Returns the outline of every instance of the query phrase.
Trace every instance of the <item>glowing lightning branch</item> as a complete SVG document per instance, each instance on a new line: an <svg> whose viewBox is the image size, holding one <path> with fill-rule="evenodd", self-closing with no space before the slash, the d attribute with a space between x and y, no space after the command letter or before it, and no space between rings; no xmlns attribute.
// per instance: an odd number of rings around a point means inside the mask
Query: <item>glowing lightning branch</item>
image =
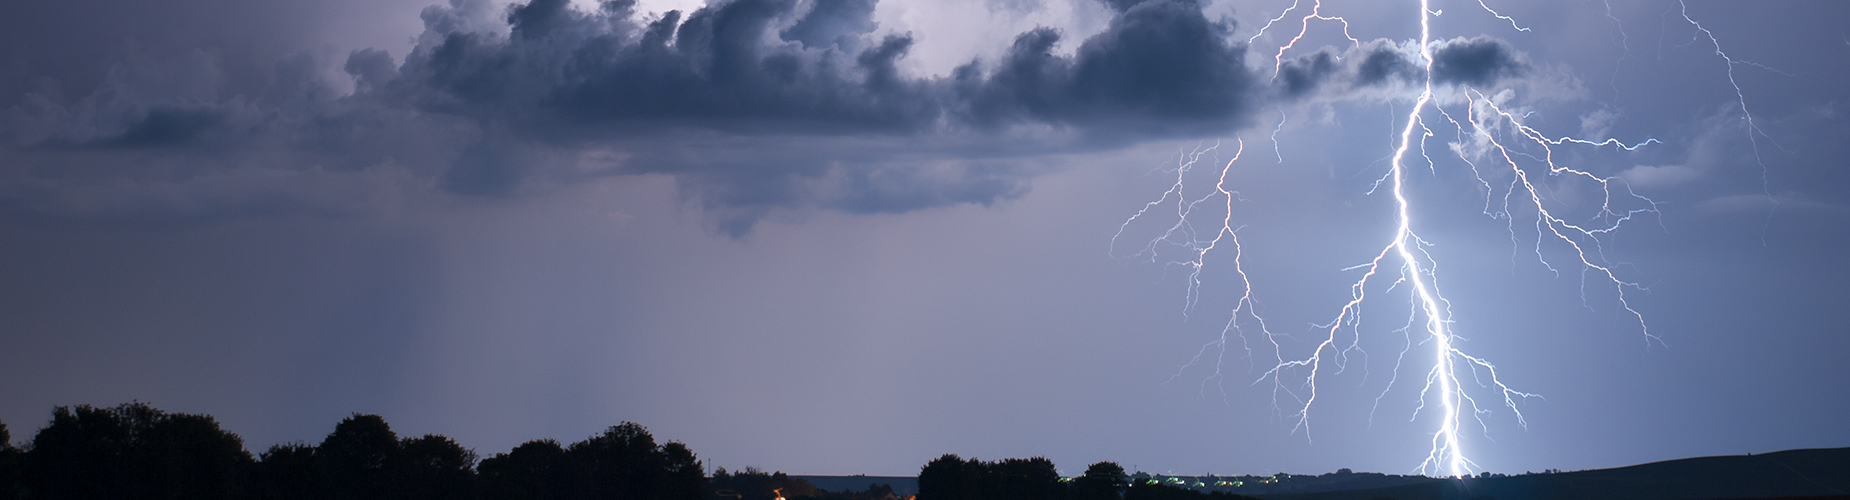
<svg viewBox="0 0 1850 500"><path fill-rule="evenodd" d="M1621 48L1621 54L1614 64L1614 69L1611 82L1615 95L1618 95L1617 80L1618 73L1623 66L1624 61L1630 56L1629 37L1625 32L1623 22L1613 14L1610 0L1606 0L1604 3L1607 18L1612 21L1619 36L1619 44Z"/></svg>
<svg viewBox="0 0 1850 500"><path fill-rule="evenodd" d="M1427 377L1426 387L1422 392L1422 410L1427 394L1437 394L1441 412L1439 429L1433 434L1431 450L1421 465L1421 473L1443 473L1453 476L1468 474L1473 465L1466 457L1457 434L1462 421L1458 410L1463 405L1477 406L1464 392L1457 374L1459 360L1490 370L1492 378L1515 410L1511 396L1530 396L1510 389L1495 378L1494 367L1480 359L1465 354L1454 346L1455 339L1449 330L1449 306L1438 293L1435 268L1424 248L1425 243L1413 231L1410 201L1405 192L1406 157L1413 145L1415 128L1422 130L1421 147L1432 132L1423 125L1421 117L1433 99L1430 23L1433 13L1427 1L1423 0L1421 6L1420 60L1426 74L1421 92L1405 118L1386 178L1396 206L1394 235L1386 246L1367 264L1362 277L1351 286L1352 298L1326 326L1327 335L1306 358L1281 361L1258 380L1272 379L1276 391L1284 390L1283 372L1300 369L1306 372L1302 405L1293 416L1298 420L1293 430L1302 428L1309 437L1309 417L1317 396L1317 379L1327 351L1334 351L1341 329L1355 327L1370 279L1381 272L1384 264L1391 258L1399 261L1401 278L1395 285L1410 284L1417 315L1410 315L1406 330L1410 331L1417 317L1424 317L1423 328L1434 348L1435 362Z"/></svg>
<svg viewBox="0 0 1850 500"><path fill-rule="evenodd" d="M1461 425L1460 408L1469 405L1476 416L1484 413L1464 391L1458 376L1459 364L1466 364L1474 375L1480 369L1488 373L1509 407L1516 411L1514 399L1533 395L1511 389L1497 378L1494 365L1457 349L1450 328L1449 304L1438 294L1435 267L1423 241L1413 231L1411 204L1405 189L1407 156L1414 144L1414 130L1421 130L1420 147L1424 156L1425 138L1434 135L1420 119L1434 99L1433 90L1430 21L1434 11L1422 0L1420 59L1426 75L1421 92L1407 115L1384 179L1396 205L1394 234L1370 262L1354 269L1363 269L1362 277L1351 286L1351 298L1329 323L1322 325L1325 335L1306 358L1285 359L1278 337L1266 332L1266 338L1276 354L1276 363L1254 382L1272 380L1275 403L1287 395L1300 404L1290 416L1295 420L1293 431L1302 430L1310 438L1310 414L1318 395L1317 378L1323 373L1326 362L1342 370L1346 352L1359 344L1359 339L1347 348L1340 346L1342 334L1357 328L1361 305L1365 302L1371 279L1382 273L1390 260L1398 261L1400 278L1393 286L1411 285L1413 307L1403 332L1411 332L1417 321L1435 350L1435 364L1427 375L1419 411L1424 409L1426 395L1436 395L1442 413L1438 430L1432 436L1432 448L1421 466L1422 473L1457 475L1468 474L1473 465L1465 456L1457 433ZM1285 384L1286 376L1302 376L1303 385ZM1304 20L1323 17L1314 9ZM1301 31L1280 53L1303 36Z"/></svg>
<svg viewBox="0 0 1850 500"><path fill-rule="evenodd" d="M1496 18L1509 22L1516 31L1527 32L1531 30L1529 28L1520 26L1512 17L1499 13L1487 5L1483 0L1479 0L1478 2L1483 9L1492 14Z"/></svg>
<svg viewBox="0 0 1850 500"><path fill-rule="evenodd" d="M1761 180L1763 191L1775 211L1780 203L1772 194L1768 177L1768 168L1761 153L1758 137L1767 137L1764 131L1760 129L1750 111L1744 93L1735 79L1734 68L1738 63L1759 67L1783 74L1787 73L1748 61L1738 61L1724 52L1714 33L1689 16L1686 3L1679 0L1680 14L1684 20L1701 32L1708 40L1714 48L1714 54L1726 62L1728 81L1735 91L1741 114L1746 126L1746 135L1749 140L1757 164L1761 169ZM1766 244L1765 233L1771 221L1772 211L1768 213L1767 226L1763 226L1762 237L1762 245Z"/></svg>
<svg viewBox="0 0 1850 500"><path fill-rule="evenodd" d="M1311 12L1302 17L1300 30L1291 40L1279 47L1275 56L1275 69L1273 77L1275 80L1282 66L1282 58L1284 54L1307 35L1311 19L1337 22L1342 24L1344 36L1356 46L1360 47L1360 41L1350 34L1348 21L1342 17L1322 15L1320 11L1321 7L1321 0L1313 0L1313 5ZM1270 19L1263 27L1248 40L1249 44L1265 34L1274 23L1285 18L1291 12L1299 8L1298 0L1294 0L1292 6L1280 13L1278 17Z"/></svg>
<svg viewBox="0 0 1850 500"><path fill-rule="evenodd" d="M1270 336L1263 319L1256 313L1251 283L1241 262L1242 249L1236 228L1232 225L1233 202L1240 197L1238 192L1227 189L1227 176L1244 151L1244 143L1241 139L1233 157L1223 165L1212 192L1191 200L1185 195L1187 174L1206 155L1218 149L1219 145L1198 149L1181 155L1174 170L1176 181L1158 200L1149 203L1122 224L1119 231L1112 239L1112 254L1116 256L1116 242L1128 226L1173 196L1178 220L1160 235L1147 242L1133 257L1157 261L1161 246L1181 247L1190 258L1167 262L1165 266L1180 266L1189 270L1184 315L1199 302L1201 282L1200 274L1205 265L1207 255L1225 241L1233 250L1232 264L1242 284L1242 294L1231 313L1219 339L1203 345L1184 370L1212 352L1216 355L1215 373L1203 381L1214 380L1217 385L1224 380L1219 371L1231 333L1240 332L1240 319L1249 318L1265 335ZM1211 237L1204 237L1189 219L1202 204L1215 200L1221 201L1219 224ZM1180 370L1171 380L1180 375Z"/></svg>
<svg viewBox="0 0 1850 500"><path fill-rule="evenodd" d="M1449 149L1468 167L1485 194L1484 215L1507 221L1512 247L1520 246L1516 219L1533 215L1535 262L1560 275L1543 248L1560 248L1580 271L1583 305L1591 285L1616 292L1616 306L1634 318L1647 345L1662 344L1632 301L1647 288L1623 277L1606 255L1609 236L1629 222L1658 213L1658 202L1634 192L1622 178L1601 175L1557 161L1557 148L1607 148L1627 152L1660 142L1653 138L1633 142L1548 135L1523 122L1533 113L1505 110L1501 102L1508 93L1492 96L1465 86L1448 87L1447 102L1462 102L1465 110L1447 110L1436 95L1434 43L1431 32L1433 18L1441 13L1421 0L1418 66L1425 72L1418 96L1398 121L1386 172L1376 180L1368 193L1386 192L1394 202L1392 234L1368 262L1343 270L1361 272L1350 286L1350 297L1327 323L1316 324L1315 346L1303 357L1287 357L1283 336L1272 332L1256 309L1252 284L1241 261L1243 250L1233 219L1238 192L1227 188L1229 173L1244 151L1243 140L1206 195L1187 193L1189 173L1220 145L1183 152L1170 172L1176 179L1168 190L1126 220L1112 239L1112 254L1129 227L1159 207L1174 205L1176 222L1129 256L1159 262L1178 249L1184 256L1164 263L1188 269L1183 315L1191 313L1202 299L1202 273L1210 252L1223 247L1232 249L1231 263L1241 291L1218 338L1203 345L1182 371L1210 357L1217 358L1213 374L1205 380L1224 381L1219 363L1236 335L1250 360L1254 344L1270 344L1273 363L1253 380L1254 385L1270 381L1274 408L1310 439L1312 410L1317 407L1319 376L1343 373L1352 353L1361 353L1361 314L1370 290L1380 290L1380 276L1393 275L1385 291L1407 290L1408 304L1404 325L1395 330L1407 338L1390 378L1375 400L1375 408L1399 383L1401 364L1415 345L1432 348L1433 358L1411 419L1425 413L1438 421L1418 472L1429 475L1458 476L1471 474L1478 466L1467 457L1460 435L1467 413L1488 436L1487 416L1497 404L1509 410L1520 427L1528 426L1517 402L1541 396L1514 389L1500 378L1495 364L1462 350L1452 324L1451 303L1440 293L1437 266L1428 241L1417 235L1407 169L1421 160L1435 175L1439 167L1427 150L1428 139L1437 136L1427 119L1440 117L1455 130ZM1714 34L1690 17L1685 6L1683 18L1705 36L1726 64L1757 160L1761 158L1757 139L1767 135L1756 125L1732 70L1740 62L1724 53ZM1342 17L1323 14L1319 0L1314 0L1309 12L1300 17L1300 31L1275 52L1275 78L1285 53L1305 37L1312 19L1339 22L1348 36L1348 22ZM1550 196L1548 190L1591 189L1597 202L1573 207ZM1302 6L1298 1L1269 21L1248 42L1255 41ZM1530 30L1478 0L1483 10L1521 32ZM1283 109L1271 137L1278 161L1283 163L1278 138L1286 119ZM1208 231L1196 228L1197 219L1219 219ZM1493 394L1498 403L1479 403L1484 394ZM1766 166L1761 162L1763 188Z"/></svg>
<svg viewBox="0 0 1850 500"><path fill-rule="evenodd" d="M1641 285L1620 279L1609 265L1605 265L1598 236L1616 231L1622 224L1642 213L1658 213L1655 201L1637 194L1616 178L1600 177L1589 172L1560 165L1554 161L1552 145L1579 144L1597 147L1609 145L1629 151L1658 141L1651 139L1629 146L1612 138L1599 142L1566 137L1551 140L1534 129L1520 123L1519 119L1474 91L1467 90L1465 96L1471 104L1469 120L1474 129L1474 135L1489 144L1512 173L1512 188L1505 193L1503 214L1510 214L1511 195L1519 191L1526 195L1535 212L1538 232L1545 231L1571 248L1584 268L1600 275L1618 291L1618 301L1621 307L1636 318L1647 342L1662 340L1650 332L1642 314L1633 308L1628 300L1626 290L1646 291ZM1540 159L1549 175L1577 177L1597 184L1603 195L1602 204L1596 217L1604 222L1601 226L1575 223L1555 215L1546 205L1538 189L1512 155L1511 150L1494 137L1495 122L1488 124L1477 116L1480 108L1486 109L1503 123L1507 123L1524 139L1538 146L1544 152ZM1625 198L1642 202L1641 206L1621 211L1615 208L1615 189L1622 189Z"/></svg>
<svg viewBox="0 0 1850 500"><path fill-rule="evenodd" d="M1277 139L1277 135L1282 129L1286 121L1286 116L1283 110L1280 111L1281 118L1279 122L1272 133L1271 137L1276 155L1279 163L1283 163L1282 152L1280 145Z"/></svg>

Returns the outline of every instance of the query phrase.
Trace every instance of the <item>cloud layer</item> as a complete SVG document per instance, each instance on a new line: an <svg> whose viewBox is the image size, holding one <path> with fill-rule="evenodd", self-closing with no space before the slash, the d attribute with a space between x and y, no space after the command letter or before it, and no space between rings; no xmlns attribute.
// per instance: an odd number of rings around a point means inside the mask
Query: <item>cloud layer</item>
<svg viewBox="0 0 1850 500"><path fill-rule="evenodd" d="M1275 79L1245 63L1246 46L1231 39L1232 21L1208 19L1193 0L1108 1L1113 17L1104 32L1074 42L1052 27L1022 32L996 60L974 59L945 75L908 75L898 67L916 40L911 33L882 32L873 20L875 0L727 0L687 13L640 16L632 0L607 0L592 11L577 10L566 0L537 0L500 11L479 0L454 0L424 9L416 47L400 61L382 49L357 50L338 61L305 53L277 60L266 79L230 76L209 50L120 62L86 96L66 100L54 92L21 91L0 134L11 155L41 169L16 169L0 180L0 199L20 212L44 214L84 213L77 198L106 184L150 218L165 212L212 213L212 207L173 202L173 191L199 190L201 199L238 199L217 193L226 178L283 178L308 172L349 188L392 178L392 185L361 189L383 198L431 193L493 199L609 175L668 174L728 233L743 234L766 212L785 207L816 207L859 213L899 212L953 204L987 204L1020 196L1037 170L1018 160L1043 153L1096 151L1154 139L1217 137L1246 125L1254 111L1270 102L1410 81L1419 73L1408 48L1380 40L1339 55L1330 48L1283 62ZM1494 38L1442 42L1435 52L1436 82L1486 85L1527 68L1522 56ZM332 191L285 197L316 211L352 205L352 194ZM135 193L139 180L167 186L165 195ZM328 67L338 67L350 82L328 82ZM260 90L226 83L268 80ZM1069 56L1057 48L1076 42Z"/></svg>

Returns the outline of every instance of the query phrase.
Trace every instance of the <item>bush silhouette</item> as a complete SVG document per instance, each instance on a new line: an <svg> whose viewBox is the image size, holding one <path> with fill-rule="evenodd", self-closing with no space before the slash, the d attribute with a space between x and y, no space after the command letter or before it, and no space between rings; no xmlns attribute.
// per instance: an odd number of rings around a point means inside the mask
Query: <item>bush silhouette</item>
<svg viewBox="0 0 1850 500"><path fill-rule="evenodd" d="M314 446L301 443L276 444L260 456L260 460L254 469L250 489L255 498L267 500L312 500L324 497L323 479L317 466Z"/></svg>
<svg viewBox="0 0 1850 500"><path fill-rule="evenodd" d="M507 453L501 453L481 461L478 468L479 482L484 498L490 500L534 500L563 498L565 480L569 477L564 448L552 440L539 440L523 443Z"/></svg>
<svg viewBox="0 0 1850 500"><path fill-rule="evenodd" d="M25 454L26 488L33 499L223 499L242 498L241 478L253 461L237 435L224 431L210 416L166 413L144 403L135 402L108 409L83 406L54 408L52 423L34 437L30 451Z"/></svg>
<svg viewBox="0 0 1850 500"><path fill-rule="evenodd" d="M1072 483L1075 500L1115 500L1120 498L1129 482L1129 477L1121 466L1112 462L1098 462L1088 467L1083 476L1074 479Z"/></svg>
<svg viewBox="0 0 1850 500"><path fill-rule="evenodd" d="M708 487L713 493L706 498L740 500L772 500L780 496L795 499L816 497L817 490L813 485L802 479L789 476L781 472L767 473L749 467L739 473L729 473L723 468L717 470L709 482Z"/></svg>
<svg viewBox="0 0 1850 500"><path fill-rule="evenodd" d="M565 454L574 480L568 483L573 489L571 498L594 498L620 500L694 500L702 498L706 481L700 464L690 450L677 441L658 446L645 428L632 422L624 422L586 440L570 445Z"/></svg>
<svg viewBox="0 0 1850 500"><path fill-rule="evenodd" d="M12 446L11 437L4 422L0 422L0 500L18 500L24 498L22 451Z"/></svg>
<svg viewBox="0 0 1850 500"><path fill-rule="evenodd" d="M473 498L476 491L474 487L476 454L441 435L428 434L422 437L405 439L400 443L398 455L391 468L400 493L397 498L412 500L428 499L433 500Z"/></svg>
<svg viewBox="0 0 1850 500"><path fill-rule="evenodd" d="M1053 463L1044 458L1010 459L993 462L985 462L974 459L964 460L956 455L948 454L928 463L920 471L918 500L978 500L1001 499L1038 500L1066 500L1072 495L1069 487L1063 483Z"/></svg>

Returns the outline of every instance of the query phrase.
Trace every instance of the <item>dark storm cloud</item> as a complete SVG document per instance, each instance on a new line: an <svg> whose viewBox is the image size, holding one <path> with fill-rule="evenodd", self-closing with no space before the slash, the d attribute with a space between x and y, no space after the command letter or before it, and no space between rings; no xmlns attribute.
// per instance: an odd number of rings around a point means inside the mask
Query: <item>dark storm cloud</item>
<svg viewBox="0 0 1850 500"><path fill-rule="evenodd" d="M1225 131L1242 119L1253 84L1243 64L1243 48L1226 41L1231 25L1209 21L1193 3L1165 0L1127 4L1105 32L1083 41L1073 57L1053 54L1062 35L1047 27L1021 34L1000 62L972 61L948 79L902 77L895 66L914 43L909 33L873 38L872 4L864 1L818 1L802 13L796 0L734 0L699 9L682 20L677 12L645 25L633 25L627 4L607 3L600 14L570 10L562 0L539 0L509 12L510 37L458 31L429 33L440 42L420 46L407 60L387 95L429 111L449 112L547 129L587 130L586 126L697 127L744 134L872 132L898 134L944 131L972 125L988 129L1025 124L1057 124L1082 132L1114 135L1165 121ZM768 36L781 21L791 26Z"/></svg>
<svg viewBox="0 0 1850 500"><path fill-rule="evenodd" d="M1384 39L1363 44L1340 53L1328 48L1281 61L1277 80L1280 92L1287 98L1300 97L1318 89L1338 92L1397 84L1420 84L1425 76L1414 49ZM1438 42L1432 50L1433 64L1433 82L1440 85L1491 86L1504 79L1522 76L1530 66L1525 56L1506 42L1485 35L1470 39L1460 38Z"/></svg>
<svg viewBox="0 0 1850 500"><path fill-rule="evenodd" d="M1280 63L1278 76L1280 91L1287 97L1295 98L1306 94L1314 90L1339 70L1338 55L1326 48L1306 56L1302 56Z"/></svg>
<svg viewBox="0 0 1850 500"><path fill-rule="evenodd" d="M1141 135L1169 135L1229 130L1241 124L1253 104L1254 79L1243 64L1244 47L1230 44L1226 39L1232 25L1208 21L1192 2L1149 1L1112 3L1123 11L1113 19L1106 31L1084 41L1071 59L1052 53L1061 36L1054 29L1042 28L1018 36L1009 51L992 71L984 72L977 63L957 69L955 76L962 119L990 126L1028 121L1068 124L1108 138Z"/></svg>
<svg viewBox="0 0 1850 500"><path fill-rule="evenodd" d="M1527 68L1527 64L1515 49L1503 41L1485 36L1469 39L1456 39L1437 48L1433 54L1433 78L1436 83L1480 86L1491 84L1502 78L1518 76Z"/></svg>
<svg viewBox="0 0 1850 500"><path fill-rule="evenodd" d="M376 172L382 167L449 194L489 198L516 195L532 187L609 175L669 173L736 235L771 208L812 206L861 213L899 212L958 203L988 204L1024 194L1031 173L1009 159L1037 153L1118 147L1144 139L1211 136L1238 128L1268 92L1244 65L1244 46L1230 41L1231 22L1208 20L1196 2L1185 0L1107 1L1115 15L1104 32L1079 41L1071 56L1059 54L1063 34L1047 27L1022 33L998 60L973 60L944 77L913 77L898 69L916 41L911 33L881 33L873 20L874 0L727 0L687 13L639 17L631 0L606 1L590 12L574 8L565 0L537 0L497 13L477 0L456 0L423 10L424 31L401 63L383 49L357 50L338 61L302 54L278 57L265 69L225 68L211 50L123 59L86 95L27 89L6 97L13 103L0 136L19 159L68 171L50 180L44 168L7 172L0 196L18 196L22 185L35 185L36 208L59 213L58 194L154 176L176 187L194 180L266 170L351 177L357 182L395 177ZM1300 92L1324 71L1312 64L1285 94ZM585 152L611 152L623 160L583 164ZM340 71L351 79L351 92L327 79ZM1480 55L1461 58L1458 65L1482 63Z"/></svg>
<svg viewBox="0 0 1850 500"><path fill-rule="evenodd" d="M133 148L180 146L194 143L207 131L224 123L228 112L215 106L203 105L194 106L163 104L149 107L141 112L139 118L133 119L121 133L91 141L78 146L85 147L120 148L128 149Z"/></svg>
<svg viewBox="0 0 1850 500"><path fill-rule="evenodd" d="M1421 72L1420 68L1392 43L1385 41L1378 41L1356 51L1359 56L1354 77L1354 86L1363 87L1381 85L1393 80L1415 80Z"/></svg>
<svg viewBox="0 0 1850 500"><path fill-rule="evenodd" d="M740 133L838 133L865 130L905 132L934 124L938 100L927 82L901 81L893 64L910 46L909 36L891 36L855 53L843 53L836 43L812 49L801 43L772 43L776 23L797 17L795 0L737 0L700 9L683 19L675 12L647 25L633 25L627 4L606 3L601 13L583 13L570 9L563 0L540 0L510 10L510 37L471 32L438 32L439 43L419 46L403 65L398 82L388 88L387 97L430 111L447 112L552 132L583 129L595 135L597 126L657 129L664 127L688 126ZM819 3L797 22L808 38L830 39L861 34L828 30L854 27L829 8L856 11L850 2Z"/></svg>
<svg viewBox="0 0 1850 500"><path fill-rule="evenodd" d="M1149 0L1101 0L1105 5L1114 10L1120 12L1127 11L1138 5L1146 3L1153 3ZM1182 3L1191 6L1198 7L1198 2L1194 0L1178 0L1178 3Z"/></svg>

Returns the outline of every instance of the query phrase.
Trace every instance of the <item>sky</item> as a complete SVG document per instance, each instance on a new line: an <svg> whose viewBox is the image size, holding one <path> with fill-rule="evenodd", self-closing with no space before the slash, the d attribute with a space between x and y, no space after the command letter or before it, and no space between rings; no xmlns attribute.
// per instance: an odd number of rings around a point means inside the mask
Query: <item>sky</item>
<svg viewBox="0 0 1850 500"><path fill-rule="evenodd" d="M380 413L400 435L444 434L486 456L543 437L570 443L626 420L688 445L710 466L819 474L910 475L942 453L987 459L1047 456L1069 475L1103 459L1148 472L1240 474L1419 471L1445 418L1424 382L1436 359L1399 260L1358 288L1365 266L1395 239L1394 157L1403 130L1413 130L1401 167L1421 282L1438 287L1455 347L1496 368L1457 376L1481 412L1459 417L1460 450L1482 471L1602 468L1683 457L1850 445L1850 331L1841 324L1850 237L1850 121L1839 108L1850 82L1850 3L1433 1L1426 73L1418 3L1344 1L1305 1L1097 0L352 1L84 1L0 3L0 380L0 417L21 444L61 405L148 402L169 411L212 414L257 453L276 443L320 441L347 414ZM1309 406L1310 371L1276 364L1320 355ZM1433 98L1408 121L1428 80ZM1368 300L1339 317L1357 289Z"/></svg>

